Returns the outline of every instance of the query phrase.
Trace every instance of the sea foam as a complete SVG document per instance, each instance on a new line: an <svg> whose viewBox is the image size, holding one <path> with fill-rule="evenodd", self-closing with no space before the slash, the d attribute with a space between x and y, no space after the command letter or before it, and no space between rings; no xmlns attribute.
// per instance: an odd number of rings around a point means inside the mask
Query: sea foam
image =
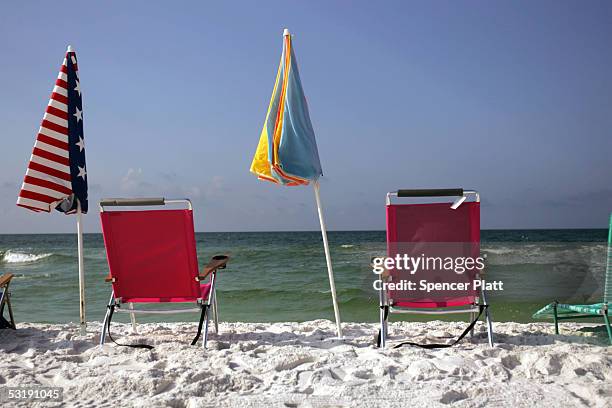
<svg viewBox="0 0 612 408"><path fill-rule="evenodd" d="M11 264L18 263L28 263L35 262L48 257L52 255L51 253L35 254L24 253L20 252L15 252L8 249L3 255L1 259L1 263L7 263Z"/></svg>

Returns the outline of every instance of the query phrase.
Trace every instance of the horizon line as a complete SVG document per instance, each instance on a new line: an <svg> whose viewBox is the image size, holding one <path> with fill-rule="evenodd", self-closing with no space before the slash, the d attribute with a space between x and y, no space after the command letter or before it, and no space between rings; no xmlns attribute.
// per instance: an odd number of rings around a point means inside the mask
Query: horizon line
<svg viewBox="0 0 612 408"><path fill-rule="evenodd" d="M567 228L481 228L481 231L549 231L572 230L608 230L608 228L602 227L597 228L587 227L571 227ZM194 231L196 234L201 233L296 233L305 232L312 233L316 232L319 233L322 231L318 230L264 230L242 231ZM39 233L17 232L10 232L6 233L0 233L0 236L11 235L63 235L76 234L76 232L51 232ZM353 230L328 230L327 233L334 232L386 232L386 229L357 229ZM84 232L83 235L92 234L102 234L101 230L100 232Z"/></svg>

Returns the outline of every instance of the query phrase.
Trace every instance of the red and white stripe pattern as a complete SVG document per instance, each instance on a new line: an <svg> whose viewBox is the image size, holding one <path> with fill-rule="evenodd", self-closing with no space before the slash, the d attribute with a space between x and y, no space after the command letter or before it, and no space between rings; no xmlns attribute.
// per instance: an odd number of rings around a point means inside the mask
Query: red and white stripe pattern
<svg viewBox="0 0 612 408"><path fill-rule="evenodd" d="M17 205L36 211L44 211L49 212L57 206L60 202L73 193L72 188L69 154L68 101L67 58L72 58L75 70L78 70L74 53L69 51L66 54L54 87L39 130L20 193L17 201Z"/></svg>

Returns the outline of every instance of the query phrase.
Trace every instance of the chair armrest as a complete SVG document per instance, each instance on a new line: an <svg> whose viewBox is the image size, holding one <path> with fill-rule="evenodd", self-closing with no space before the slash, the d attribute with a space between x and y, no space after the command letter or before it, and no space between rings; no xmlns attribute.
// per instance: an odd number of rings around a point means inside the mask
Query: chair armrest
<svg viewBox="0 0 612 408"><path fill-rule="evenodd" d="M212 273L217 271L219 269L225 269L228 261L229 261L229 256L225 255L216 255L211 258L208 264L203 267L198 276L197 279L199 281L206 279L206 277Z"/></svg>
<svg viewBox="0 0 612 408"><path fill-rule="evenodd" d="M109 274L109 275L105 277L105 282L114 282L114 278Z"/></svg>
<svg viewBox="0 0 612 408"><path fill-rule="evenodd" d="M6 273L1 276L0 277L0 287L7 285L10 282L14 275L9 273Z"/></svg>

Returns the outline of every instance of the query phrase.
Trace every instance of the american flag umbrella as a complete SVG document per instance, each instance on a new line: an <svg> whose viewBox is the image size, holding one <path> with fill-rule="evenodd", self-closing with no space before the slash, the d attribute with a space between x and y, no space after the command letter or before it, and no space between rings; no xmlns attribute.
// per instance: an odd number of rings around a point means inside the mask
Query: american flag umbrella
<svg viewBox="0 0 612 408"><path fill-rule="evenodd" d="M325 253L338 337L342 337L342 330L332 265L326 229L320 197L318 180L322 172L315 136L300 78L290 33L286 28L283 34L283 50L271 99L250 171L261 179L283 185L294 186L312 184L314 189Z"/></svg>
<svg viewBox="0 0 612 408"><path fill-rule="evenodd" d="M82 330L85 330L85 303L82 229L81 214L87 213L88 206L87 195L87 178L83 129L83 109L76 54L69 45L40 126L17 201L17 205L36 212L50 212L54 209L67 214L76 214L77 224L79 280L80 320Z"/></svg>

